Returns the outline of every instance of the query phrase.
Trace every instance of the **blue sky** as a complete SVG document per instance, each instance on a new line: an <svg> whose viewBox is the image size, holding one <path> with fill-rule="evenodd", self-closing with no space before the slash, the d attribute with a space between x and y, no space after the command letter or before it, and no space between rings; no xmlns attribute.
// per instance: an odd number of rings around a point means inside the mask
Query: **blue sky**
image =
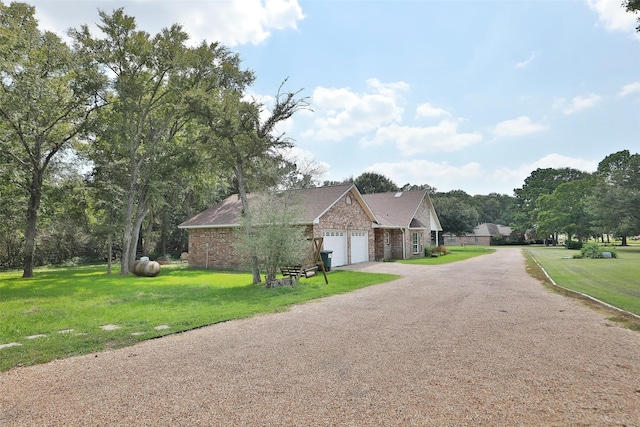
<svg viewBox="0 0 640 427"><path fill-rule="evenodd" d="M340 180L369 170L387 176L397 184L428 184L440 191L460 189L472 195L495 192L510 195L536 167L571 167L592 172L606 155L621 150L640 151L640 38L635 31L636 16L623 11L621 0L493 1L476 0L350 1L256 0L221 1L26 1L35 6L42 28L64 33L67 28L98 22L98 8L109 11L121 6L137 19L139 27L153 33L174 23L181 23L195 44L203 39L222 42L242 57L244 66L256 72L257 80L251 90L252 95L269 99L288 76L286 89L299 90L310 99L313 112L305 110L278 128L296 141L296 148L291 155L322 166L325 172L320 180Z"/></svg>

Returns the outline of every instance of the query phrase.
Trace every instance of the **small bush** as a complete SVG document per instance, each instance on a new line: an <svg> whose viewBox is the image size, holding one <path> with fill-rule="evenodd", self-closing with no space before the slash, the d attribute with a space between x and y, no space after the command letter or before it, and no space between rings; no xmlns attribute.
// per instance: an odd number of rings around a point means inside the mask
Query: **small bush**
<svg viewBox="0 0 640 427"><path fill-rule="evenodd" d="M596 259L603 258L603 252L610 252L612 257L613 258L617 258L617 254L614 247L605 247L601 246L594 242L586 244L582 247L581 252L582 257L587 258Z"/></svg>
<svg viewBox="0 0 640 427"><path fill-rule="evenodd" d="M567 249L574 250L578 250L582 249L583 245L583 243L579 241L576 241L570 240L564 243Z"/></svg>
<svg viewBox="0 0 640 427"><path fill-rule="evenodd" d="M445 255L449 253L447 249L444 245L440 245L435 248L435 252L439 254L440 255Z"/></svg>
<svg viewBox="0 0 640 427"><path fill-rule="evenodd" d="M426 258L430 258L432 254L432 248L429 246L424 248L424 255Z"/></svg>

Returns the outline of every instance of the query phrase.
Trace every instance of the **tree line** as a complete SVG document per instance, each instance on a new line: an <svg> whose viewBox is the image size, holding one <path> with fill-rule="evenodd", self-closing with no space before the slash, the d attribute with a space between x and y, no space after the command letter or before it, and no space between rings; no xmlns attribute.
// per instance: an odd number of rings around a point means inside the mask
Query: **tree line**
<svg viewBox="0 0 640 427"><path fill-rule="evenodd" d="M597 169L593 174L571 168L549 169L538 169L529 176L522 187L515 190L517 203L515 207L514 228L534 239L545 239L557 242L557 236L561 233L570 241L574 239L580 242L593 236L601 240L611 236L621 239L623 245L627 244L627 237L640 235L640 154L631 154L627 149L606 156L599 164Z"/></svg>
<svg viewBox="0 0 640 427"><path fill-rule="evenodd" d="M76 260L107 260L109 272L114 253L119 253L121 274L127 274L130 264L139 254L172 255L186 248L186 236L177 230L176 225L230 193L239 192L248 213L246 193L278 185L284 177L305 179L297 166L286 159L284 151L294 142L276 131L276 125L309 105L299 91L285 91L283 82L269 106L245 94L255 79L254 72L242 68L239 56L217 42L189 46L188 36L178 24L153 35L139 29L134 18L118 8L111 13L100 11L99 34L93 34L86 25L68 30L70 44L63 41L57 34L39 29L34 7L24 3L0 4L0 212L0 267L23 268L23 277L32 277L34 266Z"/></svg>

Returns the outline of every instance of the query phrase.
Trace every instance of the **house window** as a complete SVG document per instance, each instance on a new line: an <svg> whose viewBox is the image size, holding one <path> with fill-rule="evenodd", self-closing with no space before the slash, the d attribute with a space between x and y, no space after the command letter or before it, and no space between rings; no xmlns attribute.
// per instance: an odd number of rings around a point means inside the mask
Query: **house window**
<svg viewBox="0 0 640 427"><path fill-rule="evenodd" d="M449 235L447 238L448 243L455 243L456 239L456 236L454 235Z"/></svg>
<svg viewBox="0 0 640 427"><path fill-rule="evenodd" d="M346 196L345 200L347 205L350 205L352 202L352 200L350 196Z"/></svg>
<svg viewBox="0 0 640 427"><path fill-rule="evenodd" d="M390 233L385 231L384 236L385 245L389 245L390 243Z"/></svg>
<svg viewBox="0 0 640 427"><path fill-rule="evenodd" d="M414 232L412 236L412 242L413 254L419 254L419 234L418 232Z"/></svg>

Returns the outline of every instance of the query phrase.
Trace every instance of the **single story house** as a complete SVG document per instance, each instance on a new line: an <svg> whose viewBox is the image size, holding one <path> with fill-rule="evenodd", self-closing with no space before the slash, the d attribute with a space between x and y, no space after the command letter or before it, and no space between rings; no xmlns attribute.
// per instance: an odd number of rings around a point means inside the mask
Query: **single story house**
<svg viewBox="0 0 640 427"><path fill-rule="evenodd" d="M444 245L490 245L492 237L500 236L509 237L512 233L511 227L503 225L490 223L482 223L477 226L472 233L461 236L457 236L453 234L447 233L443 235Z"/></svg>
<svg viewBox="0 0 640 427"><path fill-rule="evenodd" d="M303 209L300 225L305 227L308 237L324 237L324 250L332 250L332 267L367 261L374 258L374 234L371 226L375 221L375 216L363 199L361 194L353 184L311 188L298 190ZM239 226L242 206L238 195L232 195L221 202L177 226L189 232L189 265L198 267L233 268L241 268L242 261L235 253L233 246L234 230Z"/></svg>
<svg viewBox="0 0 640 427"><path fill-rule="evenodd" d="M442 229L434 208L427 191L407 191L405 192L393 192L366 194L362 196L376 216L377 222L373 225L375 238L375 259L402 259L424 257L424 247L436 245L438 241L438 234Z"/></svg>
<svg viewBox="0 0 640 427"><path fill-rule="evenodd" d="M423 246L432 240L432 230L440 231L439 222L427 193L419 191L362 195L352 183L333 186L310 188L297 190L302 203L303 213L300 223L309 238L323 237L323 250L332 250L331 259L332 267L388 258L410 258L424 255ZM238 195L233 195L177 226L189 232L188 266L196 267L234 269L241 267L242 261L233 249L234 231L240 224L242 206Z"/></svg>

